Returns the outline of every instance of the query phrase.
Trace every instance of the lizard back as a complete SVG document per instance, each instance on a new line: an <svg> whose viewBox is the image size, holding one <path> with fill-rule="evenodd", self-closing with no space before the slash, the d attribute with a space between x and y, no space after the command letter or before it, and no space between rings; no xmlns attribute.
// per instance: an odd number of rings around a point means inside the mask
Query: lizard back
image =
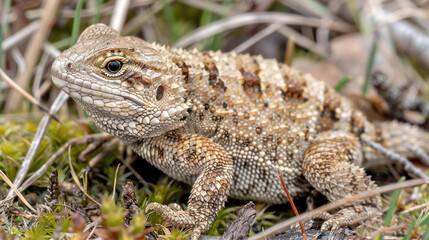
<svg viewBox="0 0 429 240"><path fill-rule="evenodd" d="M265 59L260 56L241 55L233 53L186 51L182 49L166 48L155 44L151 45L181 70L186 91L185 97L192 107L187 122L180 130L189 133L196 133L212 139L230 153L234 161L234 179L231 189L231 197L260 200L279 203L287 201L276 174L282 173L293 195L300 195L308 190L308 185L302 175L301 167L304 153L320 131L332 130L361 131L364 123L364 118L354 112L349 104L323 82L315 79L273 59Z"/></svg>

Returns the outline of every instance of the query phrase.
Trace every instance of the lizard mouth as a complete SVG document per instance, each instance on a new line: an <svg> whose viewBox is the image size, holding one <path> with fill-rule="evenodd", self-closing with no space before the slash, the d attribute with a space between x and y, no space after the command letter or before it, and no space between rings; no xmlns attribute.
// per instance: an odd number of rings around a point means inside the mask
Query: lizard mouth
<svg viewBox="0 0 429 240"><path fill-rule="evenodd" d="M149 102L145 101L131 94L127 93L123 91L118 91L117 95L109 88L104 87L105 91L97 89L89 88L82 86L78 84L69 82L57 77L52 74L52 79L55 85L59 88L64 91L68 94L73 97L84 101L83 96L85 94L90 97L95 96L105 99L109 99L121 101L128 100L139 106L152 107L157 107ZM107 89L110 89L110 92L107 91ZM100 88L104 88L101 85Z"/></svg>

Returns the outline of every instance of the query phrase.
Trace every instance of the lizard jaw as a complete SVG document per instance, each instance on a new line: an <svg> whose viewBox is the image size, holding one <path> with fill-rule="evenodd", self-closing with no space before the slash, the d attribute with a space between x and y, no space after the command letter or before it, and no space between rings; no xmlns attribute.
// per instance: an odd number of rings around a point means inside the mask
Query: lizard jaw
<svg viewBox="0 0 429 240"><path fill-rule="evenodd" d="M155 109L156 107L155 105L147 101L145 101L123 91L117 91L117 95L112 91L111 93L104 91L96 89L91 88L87 88L74 83L69 82L57 77L53 76L52 75L52 79L55 85L64 91L72 96L73 98L84 101L91 104L94 102L90 99L94 96L97 97L101 97L104 99L108 98L109 99L122 101L124 100L128 100L139 106L143 106ZM88 94L88 96L83 96L77 91Z"/></svg>

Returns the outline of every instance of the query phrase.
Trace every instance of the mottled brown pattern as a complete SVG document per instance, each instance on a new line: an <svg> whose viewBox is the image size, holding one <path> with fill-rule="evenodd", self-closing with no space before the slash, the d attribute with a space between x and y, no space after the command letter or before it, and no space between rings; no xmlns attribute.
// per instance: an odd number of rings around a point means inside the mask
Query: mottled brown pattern
<svg viewBox="0 0 429 240"><path fill-rule="evenodd" d="M224 91L228 90L227 89L224 82L219 76L219 72L214 61L210 58L207 55L207 59L204 62L204 66L205 70L209 73L208 82L209 86L213 87L214 89L218 89Z"/></svg>
<svg viewBox="0 0 429 240"><path fill-rule="evenodd" d="M180 68L182 72L182 75L184 75L184 79L185 83L188 83L189 75L189 71L188 67L184 61L179 57L173 57L172 60L176 65L176 66Z"/></svg>
<svg viewBox="0 0 429 240"><path fill-rule="evenodd" d="M259 76L258 77L259 72L247 72L242 68L240 69L239 69L242 75L242 86L244 91L249 95L255 94L259 97L260 97L262 93L261 86L261 80Z"/></svg>
<svg viewBox="0 0 429 240"><path fill-rule="evenodd" d="M85 109L100 128L116 136L155 166L173 178L193 185L187 210L176 209L153 202L147 207L154 210L175 225L192 229L191 239L196 240L203 231L209 228L228 196L272 203L286 203L286 197L276 173L282 174L292 197L307 195L314 188L332 201L377 187L361 167L363 163L379 164L387 159L361 143L365 139L375 140L407 157L413 156L404 142L410 142L429 153L429 135L414 126L397 123L372 124L345 99L323 83L288 66L260 56L240 55L233 53L188 51L151 44L133 37L122 37L112 29L97 23L83 32L76 45L62 53L52 65L53 82ZM323 229L334 229L355 223L364 224L367 229L373 230L381 224L381 211L380 196L347 205L334 214L325 213L320 216L324 219ZM122 61L122 68L116 73L109 73L104 66L112 58ZM132 81L120 81L128 76L136 76L145 80L146 84L136 84Z"/></svg>

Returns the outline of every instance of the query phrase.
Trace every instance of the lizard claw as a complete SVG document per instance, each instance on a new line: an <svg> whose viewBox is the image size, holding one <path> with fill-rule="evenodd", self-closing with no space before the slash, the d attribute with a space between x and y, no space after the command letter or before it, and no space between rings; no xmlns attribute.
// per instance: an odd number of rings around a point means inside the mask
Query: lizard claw
<svg viewBox="0 0 429 240"><path fill-rule="evenodd" d="M341 224L346 225L347 225L346 222L350 222L346 220L348 219L340 218L332 218L334 219L325 220L327 221L323 222L321 229L323 231L327 231L332 230L330 231L338 230L340 228Z"/></svg>
<svg viewBox="0 0 429 240"><path fill-rule="evenodd" d="M145 212L147 212L151 210L154 210L156 213L156 209L160 207L158 206L162 205L156 202L151 202L153 203L148 204L145 209Z"/></svg>

